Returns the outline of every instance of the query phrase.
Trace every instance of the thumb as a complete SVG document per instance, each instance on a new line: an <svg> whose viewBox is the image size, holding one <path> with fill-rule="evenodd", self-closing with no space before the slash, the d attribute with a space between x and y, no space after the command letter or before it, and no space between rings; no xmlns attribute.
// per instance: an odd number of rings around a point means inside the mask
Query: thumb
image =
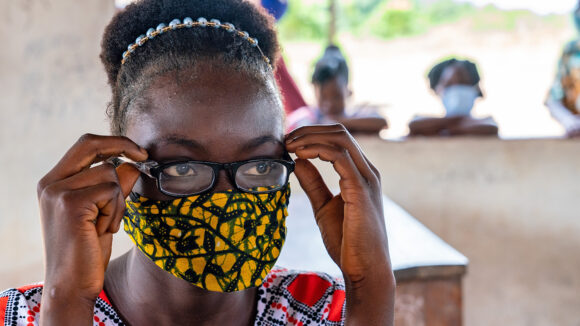
<svg viewBox="0 0 580 326"><path fill-rule="evenodd" d="M140 175L140 171L130 164L125 163L117 167L116 170L123 195L123 198L126 198L128 196Z"/></svg>

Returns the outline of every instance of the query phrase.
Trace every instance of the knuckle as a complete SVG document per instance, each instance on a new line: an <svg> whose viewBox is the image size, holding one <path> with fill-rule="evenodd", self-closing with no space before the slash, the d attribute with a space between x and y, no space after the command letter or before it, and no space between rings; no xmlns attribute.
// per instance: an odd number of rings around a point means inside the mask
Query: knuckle
<svg viewBox="0 0 580 326"><path fill-rule="evenodd" d="M379 170L377 169L375 165L374 165L370 162L368 162L368 164L370 168L375 175L379 180L381 179L381 175Z"/></svg>
<svg viewBox="0 0 580 326"><path fill-rule="evenodd" d="M372 169L375 171L375 175L378 182L380 185L382 178L381 174L376 168Z"/></svg>
<svg viewBox="0 0 580 326"><path fill-rule="evenodd" d="M56 185L52 184L53 185L48 185L43 188L39 196L39 200L42 202L49 202L53 201L59 197L59 193L60 191L57 187Z"/></svg>
<svg viewBox="0 0 580 326"><path fill-rule="evenodd" d="M55 199L51 199L56 203L58 207L66 211L70 210L71 206L79 201L76 198L75 193L72 191L61 191L63 192L56 193L52 196L49 196Z"/></svg>
<svg viewBox="0 0 580 326"><path fill-rule="evenodd" d="M47 186L48 181L47 183L46 177L43 177L37 184L37 195L40 199L43 192Z"/></svg>
<svg viewBox="0 0 580 326"><path fill-rule="evenodd" d="M334 127L332 128L337 130L340 131L346 131L346 129L343 124L340 123L336 123L330 126Z"/></svg>
<svg viewBox="0 0 580 326"><path fill-rule="evenodd" d="M118 175L117 177L116 169L113 164L106 163L101 165L100 164L99 168L102 169L102 173L105 175L108 180L114 180L114 181L118 180Z"/></svg>
<svg viewBox="0 0 580 326"><path fill-rule="evenodd" d="M351 156L350 155L348 149L344 147L340 147L338 150L338 153L342 156L346 158Z"/></svg>
<svg viewBox="0 0 580 326"><path fill-rule="evenodd" d="M122 190L120 186L117 182L108 182L104 184L104 186L108 192L110 192L113 197L117 196L122 193Z"/></svg>
<svg viewBox="0 0 580 326"><path fill-rule="evenodd" d="M88 133L84 134L80 137L79 138L77 142L79 144L91 144L95 142L98 137L99 136L97 136L93 134Z"/></svg>
<svg viewBox="0 0 580 326"><path fill-rule="evenodd" d="M376 190L380 189L380 180L379 178L375 176L371 176L371 177L367 179L367 183L370 188L374 190Z"/></svg>

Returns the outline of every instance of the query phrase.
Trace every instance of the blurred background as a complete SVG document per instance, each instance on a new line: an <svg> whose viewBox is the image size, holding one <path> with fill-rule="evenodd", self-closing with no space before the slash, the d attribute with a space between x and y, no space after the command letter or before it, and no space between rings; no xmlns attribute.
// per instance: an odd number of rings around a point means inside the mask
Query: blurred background
<svg viewBox="0 0 580 326"><path fill-rule="evenodd" d="M442 0L289 0L287 13L277 24L288 70L308 104L316 102L311 82L313 67L331 38L343 51L350 67L351 103L376 107L390 125L377 136L358 137L368 156L382 172L383 193L470 260L462 287L463 323L467 325L580 325L580 147L576 140L563 138L564 129L552 118L544 103L555 77L558 60L566 43L578 36L572 20L576 0L480 0L464 1ZM35 186L82 133L109 133L105 109L111 95L98 57L102 31L116 10L125 4L111 0L0 1L0 16L8 28L0 29L0 105L2 116L0 123L0 290L42 280L42 245ZM435 63L453 56L477 61L485 98L476 101L473 113L475 117L493 116L499 127L499 138L407 138L409 121L416 115L441 116L446 112L438 96L430 89L426 75ZM116 255L128 247L126 234L116 235Z"/></svg>
<svg viewBox="0 0 580 326"><path fill-rule="evenodd" d="M503 0L492 1L478 0L465 1L439 0L341 0L336 5L336 41L346 54L352 73L351 84L354 102L375 104L381 108L391 127L381 135L386 138L397 138L408 134L407 124L415 114L443 114L443 107L428 86L427 73L432 66L443 59L456 56L474 60L478 65L486 98L475 104L474 116L492 116L498 122L501 138L561 137L563 129L551 119L543 103L554 77L558 59L565 44L577 35L570 15L577 2L573 0L543 1ZM327 0L290 0L287 14L280 20L279 29L287 63L307 102L314 101L310 79L313 62L320 56L322 45L327 42L330 20Z"/></svg>

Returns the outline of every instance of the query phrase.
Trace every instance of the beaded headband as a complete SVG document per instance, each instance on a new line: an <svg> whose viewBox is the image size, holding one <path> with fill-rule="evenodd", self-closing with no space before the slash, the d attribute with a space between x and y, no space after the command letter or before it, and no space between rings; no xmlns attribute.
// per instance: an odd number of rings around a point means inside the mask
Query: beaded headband
<svg viewBox="0 0 580 326"><path fill-rule="evenodd" d="M124 64L129 56L139 47L159 35L169 31L183 28L202 27L211 27L217 29L221 28L248 41L252 46L257 48L261 55L263 60L267 63L268 67L272 69L269 58L265 56L258 44L258 40L249 36L248 32L237 30L233 24L229 23L222 23L216 19L212 19L208 22L206 18L200 17L194 22L192 18L186 16L182 23L179 19L175 19L170 22L168 27L163 23L159 24L156 28L149 28L145 35L140 35L135 42L129 45L127 51L124 52L122 56L122 60L121 64Z"/></svg>

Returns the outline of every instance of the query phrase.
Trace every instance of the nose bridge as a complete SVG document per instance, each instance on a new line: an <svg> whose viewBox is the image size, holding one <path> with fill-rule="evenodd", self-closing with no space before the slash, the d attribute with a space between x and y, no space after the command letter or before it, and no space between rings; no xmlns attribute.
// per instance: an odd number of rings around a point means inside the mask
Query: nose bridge
<svg viewBox="0 0 580 326"><path fill-rule="evenodd" d="M216 174L216 178L214 187L214 191L223 191L232 189L236 188L233 180L234 176L230 172L230 168L228 164L223 164L218 169L214 170Z"/></svg>

